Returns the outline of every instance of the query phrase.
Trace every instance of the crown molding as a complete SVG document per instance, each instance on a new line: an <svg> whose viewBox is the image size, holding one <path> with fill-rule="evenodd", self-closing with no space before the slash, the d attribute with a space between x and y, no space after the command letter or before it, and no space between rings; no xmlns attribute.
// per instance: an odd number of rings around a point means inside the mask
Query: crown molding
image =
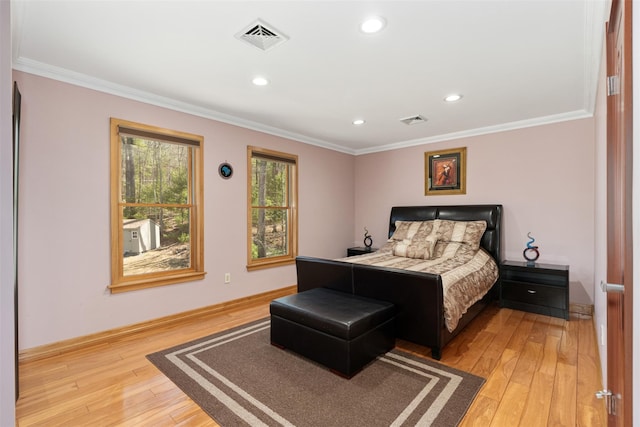
<svg viewBox="0 0 640 427"><path fill-rule="evenodd" d="M312 145L348 154L355 154L354 150L335 144L300 134L273 127L217 111L181 101L100 79L84 74L21 57L13 60L13 69L19 71L67 83L132 100L221 122L248 129Z"/></svg>
<svg viewBox="0 0 640 427"><path fill-rule="evenodd" d="M357 150L355 155L360 155L411 147L415 146L447 141L457 139L472 137L538 126L593 117L593 113L585 110L578 110L571 112L506 123L445 134L386 145L367 149Z"/></svg>
<svg viewBox="0 0 640 427"><path fill-rule="evenodd" d="M404 148L427 144L494 133L591 117L594 112L586 110L579 110L571 112L490 126L395 143L374 147L356 150L325 141L237 117L206 108L100 79L83 74L24 58L17 58L13 64L13 69L19 71L40 76L132 100L189 114L288 139L355 156Z"/></svg>

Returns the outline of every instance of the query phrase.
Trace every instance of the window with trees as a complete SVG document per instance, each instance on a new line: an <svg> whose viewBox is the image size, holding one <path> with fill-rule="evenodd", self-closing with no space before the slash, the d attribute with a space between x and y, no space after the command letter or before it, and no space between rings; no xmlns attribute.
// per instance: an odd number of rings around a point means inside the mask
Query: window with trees
<svg viewBox="0 0 640 427"><path fill-rule="evenodd" d="M112 118L111 127L111 262L112 277L110 288L112 293L127 291L200 279L204 278L203 229L203 203L202 153L203 137L195 135Z"/></svg>
<svg viewBox="0 0 640 427"><path fill-rule="evenodd" d="M248 147L248 247L248 270L250 270L294 263L297 253L297 156L254 147Z"/></svg>

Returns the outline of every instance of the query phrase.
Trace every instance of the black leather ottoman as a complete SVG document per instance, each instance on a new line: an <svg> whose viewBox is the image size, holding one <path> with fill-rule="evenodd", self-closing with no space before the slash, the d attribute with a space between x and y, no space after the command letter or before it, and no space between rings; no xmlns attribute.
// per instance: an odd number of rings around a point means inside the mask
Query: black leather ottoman
<svg viewBox="0 0 640 427"><path fill-rule="evenodd" d="M271 321L271 343L295 352L327 367L340 375L350 378L379 355L388 351L395 346L395 306L390 303L323 288L318 288L272 300L270 305Z"/></svg>

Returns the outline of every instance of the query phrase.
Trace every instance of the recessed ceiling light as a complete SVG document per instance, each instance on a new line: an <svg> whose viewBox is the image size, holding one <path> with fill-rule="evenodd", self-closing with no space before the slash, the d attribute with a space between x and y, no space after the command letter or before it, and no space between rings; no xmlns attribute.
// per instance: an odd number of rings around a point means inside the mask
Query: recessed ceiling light
<svg viewBox="0 0 640 427"><path fill-rule="evenodd" d="M369 34L378 32L384 28L386 22L383 18L379 17L371 17L364 21L361 25L361 31Z"/></svg>
<svg viewBox="0 0 640 427"><path fill-rule="evenodd" d="M269 82L266 78L258 76L259 77L255 77L252 81L254 85L259 86L264 86L269 84Z"/></svg>
<svg viewBox="0 0 640 427"><path fill-rule="evenodd" d="M460 100L462 97L462 95L458 94L452 94L444 98L445 101L450 102L454 102Z"/></svg>
<svg viewBox="0 0 640 427"><path fill-rule="evenodd" d="M365 123L365 120L361 119L357 119L352 122L355 125L361 125Z"/></svg>

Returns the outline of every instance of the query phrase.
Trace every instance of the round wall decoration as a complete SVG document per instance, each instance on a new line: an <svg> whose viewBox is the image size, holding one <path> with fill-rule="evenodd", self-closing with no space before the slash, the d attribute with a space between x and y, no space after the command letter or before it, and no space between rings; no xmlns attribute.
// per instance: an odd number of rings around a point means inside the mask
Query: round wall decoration
<svg viewBox="0 0 640 427"><path fill-rule="evenodd" d="M218 168L219 175L223 178L225 179L229 179L232 175L233 174L233 170L232 166L228 163L224 162L226 163L221 163Z"/></svg>

